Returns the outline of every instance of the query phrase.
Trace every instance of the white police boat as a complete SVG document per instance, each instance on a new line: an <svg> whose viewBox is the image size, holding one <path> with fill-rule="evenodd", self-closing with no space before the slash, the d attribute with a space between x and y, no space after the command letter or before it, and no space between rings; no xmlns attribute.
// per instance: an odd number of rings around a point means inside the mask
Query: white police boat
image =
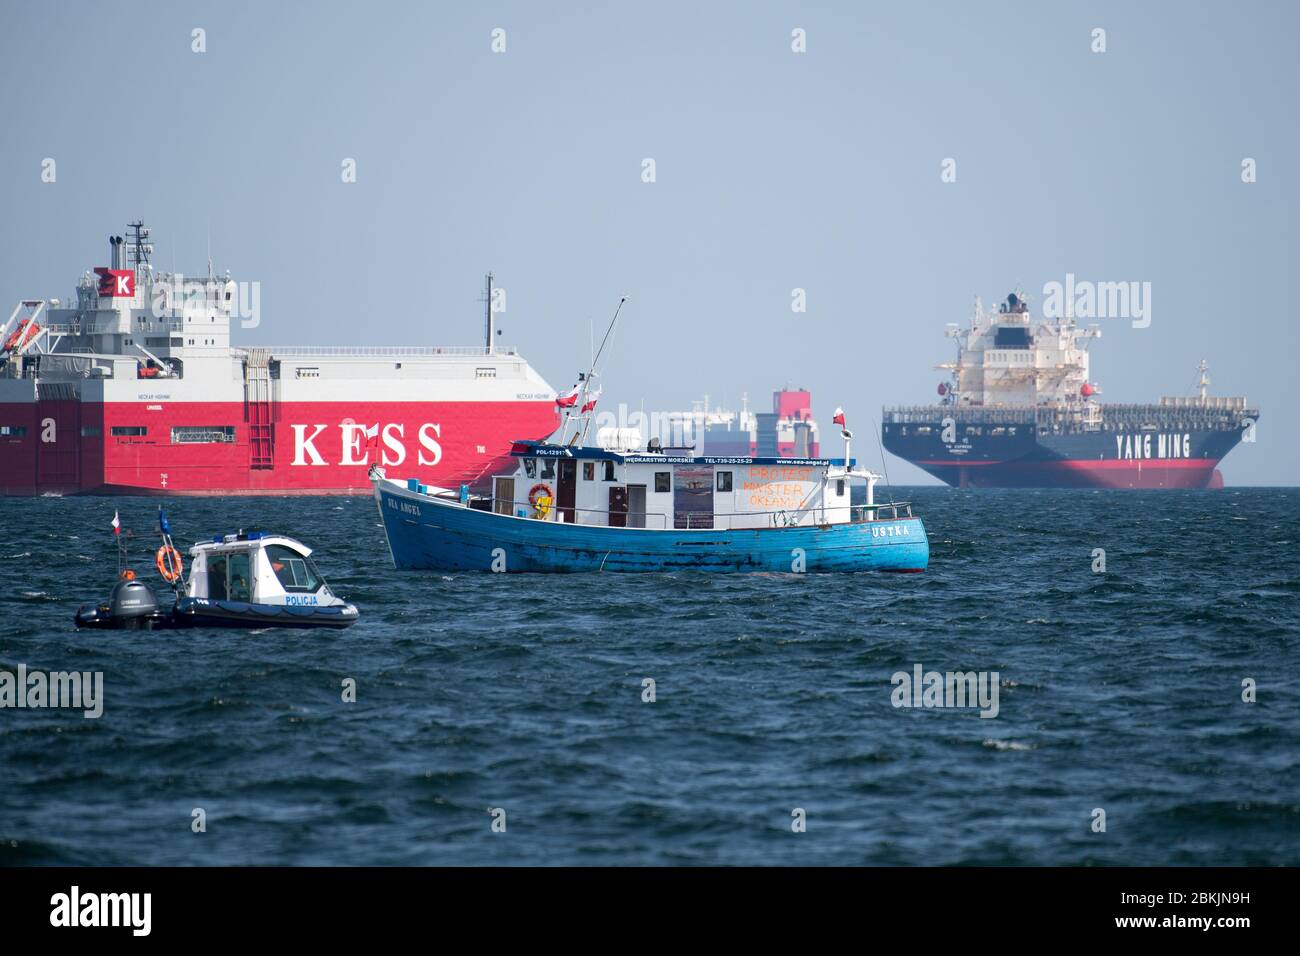
<svg viewBox="0 0 1300 956"><path fill-rule="evenodd" d="M192 564L184 595L178 599L172 615L178 626L345 628L356 622L359 616L357 608L334 594L311 558L312 550L297 540L281 535L252 532L214 537L211 541L196 543L191 549Z"/></svg>
<svg viewBox="0 0 1300 956"><path fill-rule="evenodd" d="M359 620L358 608L334 594L311 558L312 549L290 537L260 532L225 534L197 543L190 549L191 565L185 581L183 559L172 542L167 518L159 511L163 543L155 556L159 575L175 592L174 604L168 609L152 586L138 579L133 571L125 568L125 544L120 542L118 582L107 602L81 606L73 620L78 628L148 630L185 627L286 628L345 628Z"/></svg>

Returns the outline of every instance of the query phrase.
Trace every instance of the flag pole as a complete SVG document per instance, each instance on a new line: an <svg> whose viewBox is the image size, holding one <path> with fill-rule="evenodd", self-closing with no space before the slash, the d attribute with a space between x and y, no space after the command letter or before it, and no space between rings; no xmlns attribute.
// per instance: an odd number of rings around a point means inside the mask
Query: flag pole
<svg viewBox="0 0 1300 956"><path fill-rule="evenodd" d="M587 375L584 381L580 407L585 407L592 378L596 376L596 370L599 360L614 329L623 305L629 297L624 294L621 298L600 345L593 358ZM589 412L584 421L582 430L581 441L585 442L591 419Z"/></svg>
<svg viewBox="0 0 1300 956"><path fill-rule="evenodd" d="M121 533L121 529L119 512L115 509L114 519L112 524L115 544L117 549L117 578L121 580L124 569L124 565L126 558L126 552L125 543Z"/></svg>

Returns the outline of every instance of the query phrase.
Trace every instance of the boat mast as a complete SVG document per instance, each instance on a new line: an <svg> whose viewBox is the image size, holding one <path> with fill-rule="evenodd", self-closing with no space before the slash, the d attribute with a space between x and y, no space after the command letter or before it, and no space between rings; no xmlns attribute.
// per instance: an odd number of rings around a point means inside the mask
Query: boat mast
<svg viewBox="0 0 1300 956"><path fill-rule="evenodd" d="M578 403L580 410L586 406L592 381L596 374L598 363L614 329L622 307L628 297L624 294L621 298L600 345L593 358L587 374L583 378L581 392ZM579 441L584 443L591 421L591 413L580 413L583 418L583 426Z"/></svg>
<svg viewBox="0 0 1300 956"><path fill-rule="evenodd" d="M494 322L492 296L494 275L490 270L485 277L485 322L486 352L489 356L494 353Z"/></svg>

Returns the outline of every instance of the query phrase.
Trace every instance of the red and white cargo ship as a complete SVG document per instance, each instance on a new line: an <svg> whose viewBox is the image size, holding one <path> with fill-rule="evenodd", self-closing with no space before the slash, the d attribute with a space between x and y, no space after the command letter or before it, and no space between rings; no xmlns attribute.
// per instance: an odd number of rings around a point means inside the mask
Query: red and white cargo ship
<svg viewBox="0 0 1300 956"><path fill-rule="evenodd" d="M513 440L547 438L559 425L554 391L517 351L495 346L490 281L483 347L231 347L231 324L250 297L230 276L197 278L153 271L148 229L137 221L126 238L111 238L111 265L85 273L68 308L53 300L22 300L0 331L0 494L145 494L152 495L369 493L368 464L379 463L439 486L474 485L507 465Z"/></svg>

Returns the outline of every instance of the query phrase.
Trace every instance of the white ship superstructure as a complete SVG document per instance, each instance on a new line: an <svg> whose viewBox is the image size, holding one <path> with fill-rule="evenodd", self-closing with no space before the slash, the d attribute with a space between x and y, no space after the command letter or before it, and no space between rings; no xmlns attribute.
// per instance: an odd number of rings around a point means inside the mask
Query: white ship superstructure
<svg viewBox="0 0 1300 956"><path fill-rule="evenodd" d="M254 302L256 290L210 270L201 277L154 271L149 229L137 221L128 236L110 239L110 264L82 275L72 302L21 300L0 334L0 493L334 493L368 489L367 465L374 461L422 470L442 485L476 481L506 460L512 440L547 437L557 424L553 390L514 349L494 344L490 302L484 346L231 346L231 327Z"/></svg>

